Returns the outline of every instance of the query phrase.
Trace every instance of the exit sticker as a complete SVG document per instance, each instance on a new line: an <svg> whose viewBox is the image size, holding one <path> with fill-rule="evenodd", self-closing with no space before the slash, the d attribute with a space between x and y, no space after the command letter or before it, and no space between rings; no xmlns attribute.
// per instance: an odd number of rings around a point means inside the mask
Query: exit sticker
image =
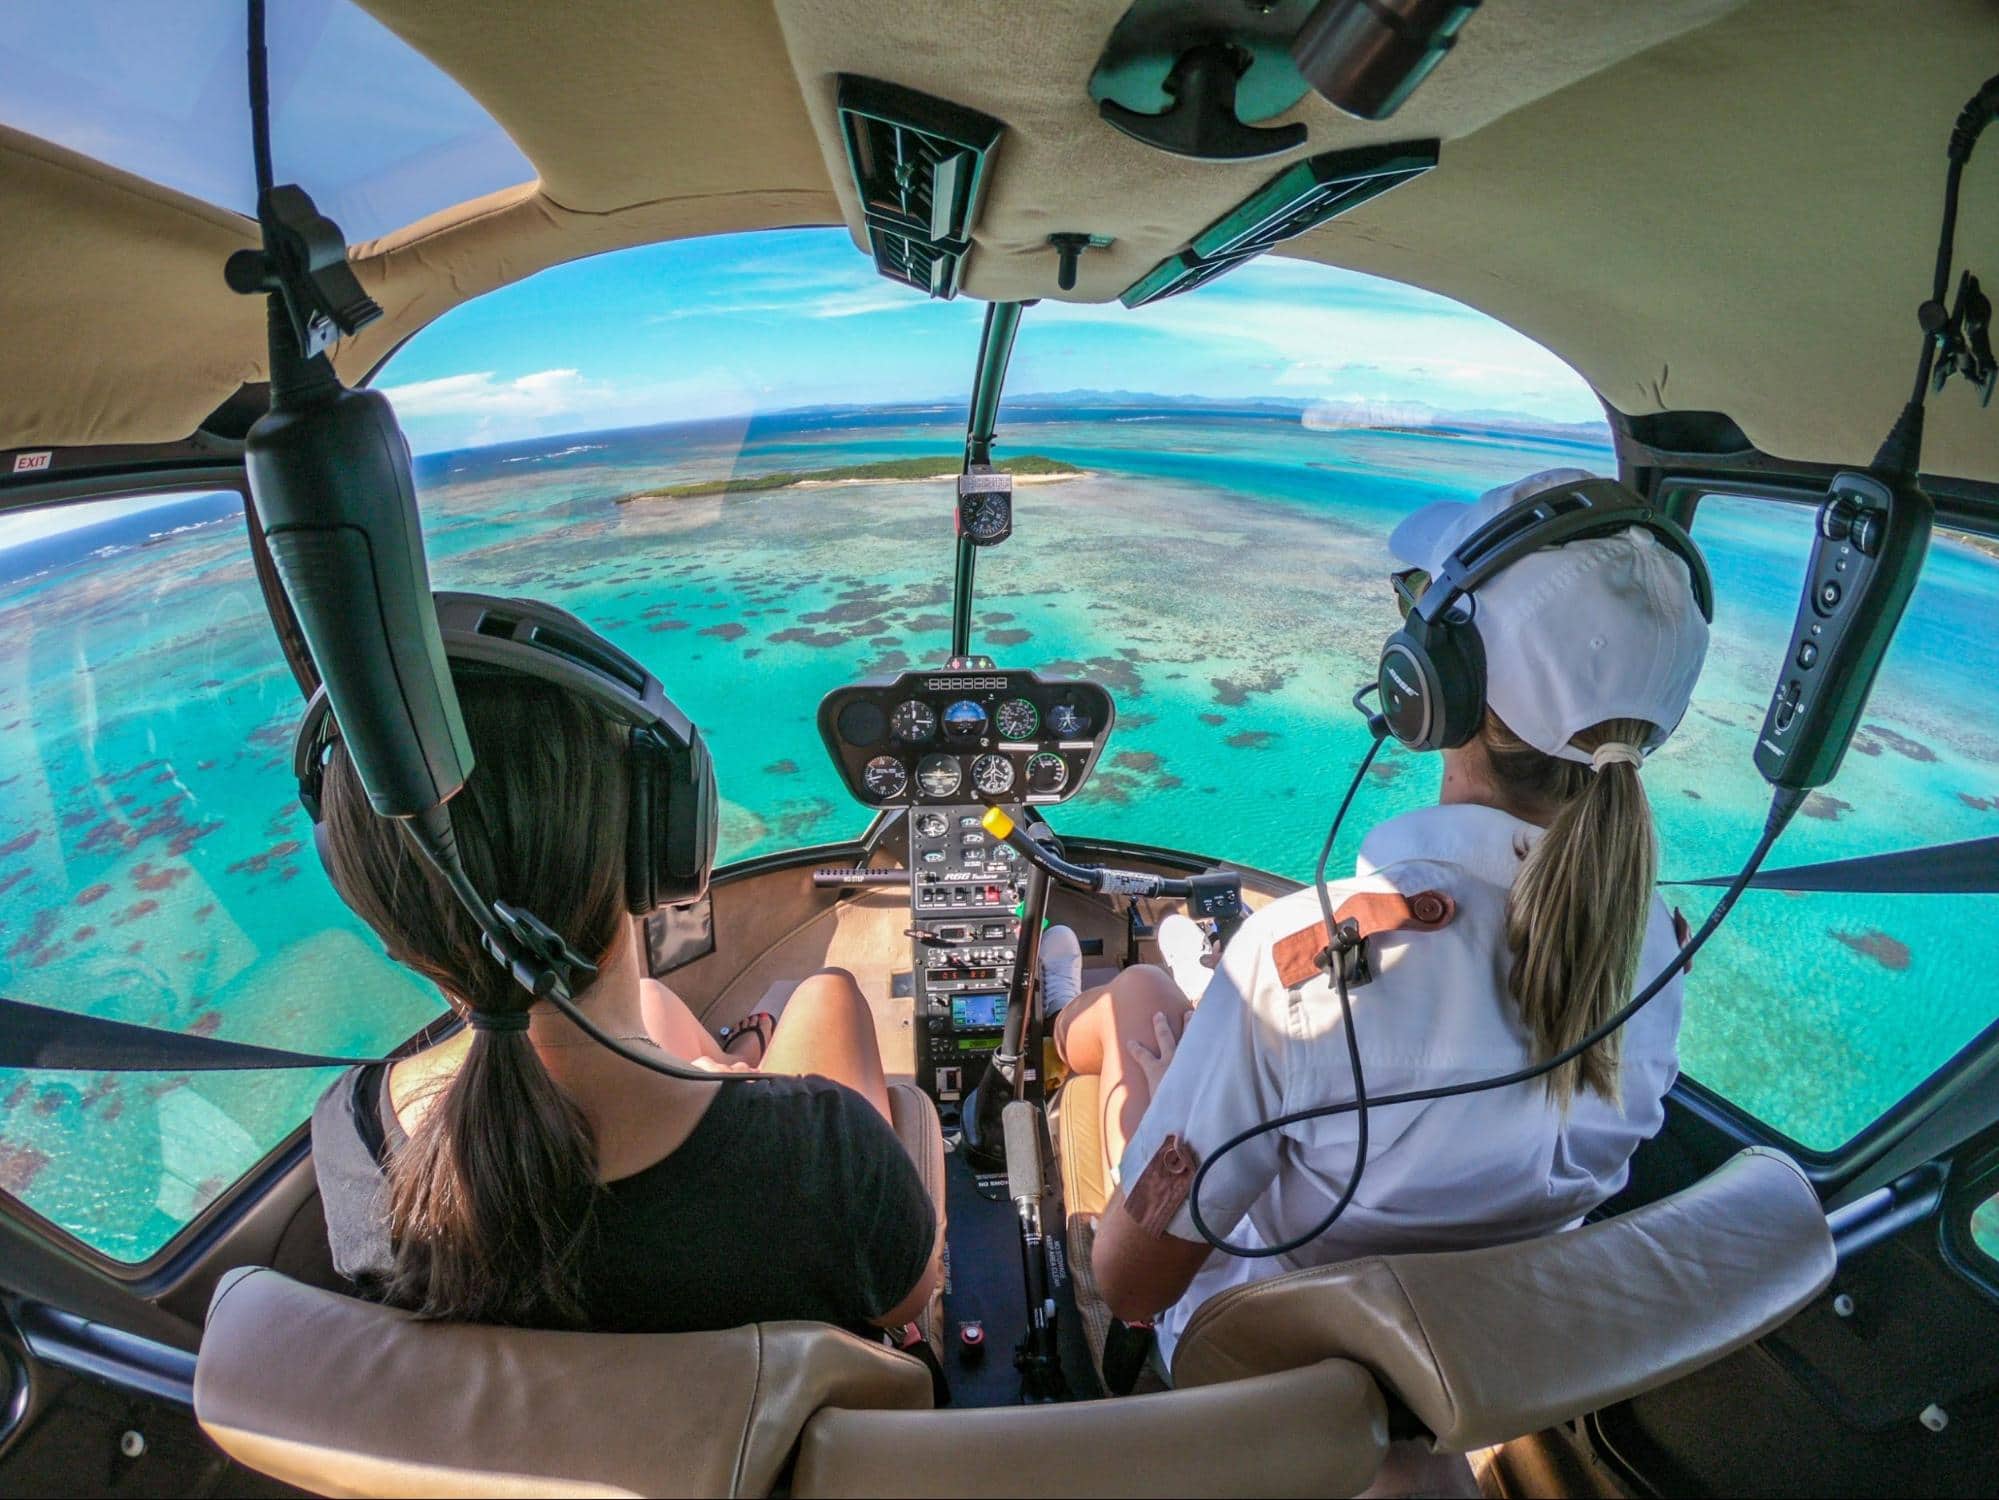
<svg viewBox="0 0 1999 1500"><path fill-rule="evenodd" d="M48 470L52 460L52 450L17 453L13 461L12 472L16 474Z"/></svg>

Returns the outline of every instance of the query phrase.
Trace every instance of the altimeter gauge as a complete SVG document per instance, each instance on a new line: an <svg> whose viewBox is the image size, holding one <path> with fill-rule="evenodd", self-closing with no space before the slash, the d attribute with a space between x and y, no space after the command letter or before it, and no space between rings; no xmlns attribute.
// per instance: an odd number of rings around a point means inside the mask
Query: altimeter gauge
<svg viewBox="0 0 1999 1500"><path fill-rule="evenodd" d="M929 705L919 700L911 699L897 706L891 715L890 724L896 738L906 743L916 744L928 741L935 733L937 726L937 715Z"/></svg>

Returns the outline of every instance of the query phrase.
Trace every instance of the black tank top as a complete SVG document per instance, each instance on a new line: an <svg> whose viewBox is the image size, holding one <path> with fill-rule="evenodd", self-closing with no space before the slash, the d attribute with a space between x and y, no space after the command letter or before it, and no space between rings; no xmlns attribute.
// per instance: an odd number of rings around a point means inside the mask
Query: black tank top
<svg viewBox="0 0 1999 1500"><path fill-rule="evenodd" d="M806 1078L728 1084L681 1146L655 1164L604 1186L594 1214L595 1234L581 1271L590 1328L610 1332L671 1332L729 1328L753 1322L799 1319L833 1323L860 1333L907 1296L927 1266L935 1229L934 1211L915 1168L893 1131L861 1094L826 1081ZM406 1138L387 1095L387 1064L372 1064L344 1073L320 1099L312 1121L313 1156L335 1267L365 1296L380 1299L391 1260L384 1164Z"/></svg>

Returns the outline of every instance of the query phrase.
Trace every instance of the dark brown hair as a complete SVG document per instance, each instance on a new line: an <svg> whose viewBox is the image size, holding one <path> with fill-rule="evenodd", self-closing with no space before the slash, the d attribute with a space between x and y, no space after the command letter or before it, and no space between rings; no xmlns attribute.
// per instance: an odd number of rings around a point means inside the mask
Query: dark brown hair
<svg viewBox="0 0 1999 1500"><path fill-rule="evenodd" d="M549 1077L525 1031L475 1031L462 1065L388 1164L393 1269L386 1295L423 1317L551 1327L582 1324L577 1263L588 1240L598 1183L595 1139L577 1103ZM476 769L450 805L459 849L472 883L484 897L524 905L594 960L627 938L623 877L628 796L623 730L566 691L510 673L458 670L454 675ZM393 823L373 814L345 749L336 745L326 768L323 802L329 871L341 897L383 940L390 956L436 984L462 1010L519 1011L533 1000L482 948L478 927Z"/></svg>
<svg viewBox="0 0 1999 1500"><path fill-rule="evenodd" d="M1534 1039L1536 1061L1544 1060L1578 1041L1631 998L1656 879L1657 845L1647 798L1637 766L1615 760L1596 770L1527 745L1488 710L1480 735L1495 778L1526 804L1552 813L1545 832L1527 855L1509 894L1506 934L1514 955L1508 986ZM1621 1033L1615 1033L1545 1077L1547 1094L1565 1111L1580 1086L1618 1103ZM1569 743L1586 752L1613 742L1643 747L1656 736L1656 727L1640 719L1612 719L1578 732Z"/></svg>

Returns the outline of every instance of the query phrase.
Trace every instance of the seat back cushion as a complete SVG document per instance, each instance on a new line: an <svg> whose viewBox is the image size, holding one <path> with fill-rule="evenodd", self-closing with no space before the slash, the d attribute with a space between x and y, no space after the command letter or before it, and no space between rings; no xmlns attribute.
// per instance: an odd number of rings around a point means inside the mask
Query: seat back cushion
<svg viewBox="0 0 1999 1500"><path fill-rule="evenodd" d="M718 1332L663 1335L574 1333L421 1322L399 1311L302 1285L266 1268L245 1268L223 1279L211 1305L196 1369L195 1407L203 1428L230 1457L296 1487L336 1496L765 1495L787 1462L803 1425L819 1407L929 1407L931 1379L919 1361L821 1324L777 1322Z"/></svg>
<svg viewBox="0 0 1999 1500"><path fill-rule="evenodd" d="M1333 1496L1357 1494L1372 1482L1387 1446L1387 1409L1368 1373L1348 1361L1334 1360L1212 1387L1104 1400L925 1412L822 1410L807 1425L790 1491L795 1496L950 1496L954 1500L1007 1496L1108 1496L1151 1495Z"/></svg>
<svg viewBox="0 0 1999 1500"><path fill-rule="evenodd" d="M1373 1257L1293 1273L1224 1292L1195 1313L1179 1343L1172 1368L1176 1386L1202 1385L1343 1356L1364 1365L1429 1428L1438 1451L1465 1451L1543 1429L1671 1381L1756 1340L1790 1318L1828 1283L1834 1267L1833 1247L1817 1195L1797 1165L1780 1153L1758 1148L1739 1153L1698 1184L1631 1213L1537 1239L1472 1251Z"/></svg>

